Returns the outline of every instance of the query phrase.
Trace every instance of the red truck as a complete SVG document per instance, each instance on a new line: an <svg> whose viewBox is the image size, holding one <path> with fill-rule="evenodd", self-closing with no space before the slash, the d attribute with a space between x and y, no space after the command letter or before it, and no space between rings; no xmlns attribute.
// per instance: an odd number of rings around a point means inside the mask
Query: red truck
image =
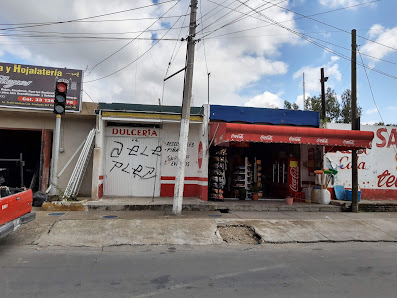
<svg viewBox="0 0 397 298"><path fill-rule="evenodd" d="M21 224L27 223L31 221L35 218L35 213L31 212L32 208L32 204L33 198L32 190L28 189L23 191L12 194L2 197L0 195L0 239L4 238L9 234L16 230Z"/></svg>

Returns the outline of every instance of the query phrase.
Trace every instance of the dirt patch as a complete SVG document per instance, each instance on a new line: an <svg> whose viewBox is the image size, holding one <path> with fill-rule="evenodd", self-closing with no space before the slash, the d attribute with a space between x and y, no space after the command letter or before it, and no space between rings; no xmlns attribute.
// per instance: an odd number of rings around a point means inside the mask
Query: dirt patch
<svg viewBox="0 0 397 298"><path fill-rule="evenodd" d="M252 227L244 225L225 225L223 226L218 226L218 230L223 240L224 241L228 243L235 244L259 244L261 239L259 235L257 235Z"/></svg>

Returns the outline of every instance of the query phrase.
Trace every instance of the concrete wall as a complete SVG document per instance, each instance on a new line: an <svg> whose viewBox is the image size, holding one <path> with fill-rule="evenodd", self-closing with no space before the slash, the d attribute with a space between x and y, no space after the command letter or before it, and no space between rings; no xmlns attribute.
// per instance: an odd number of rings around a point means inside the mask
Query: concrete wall
<svg viewBox="0 0 397 298"><path fill-rule="evenodd" d="M62 170L64 166L88 134L91 129L95 127L95 121L96 117L94 112L97 107L97 103L83 103L81 113L68 113L62 116L60 146L65 151L59 154L58 173ZM50 111L39 111L23 109L16 109L0 108L0 129L14 129L39 130L46 129L55 130L55 115ZM92 159L91 157L80 191L79 196L91 196L92 164ZM75 165L79 155L77 155L59 179L58 182L61 190L65 189Z"/></svg>

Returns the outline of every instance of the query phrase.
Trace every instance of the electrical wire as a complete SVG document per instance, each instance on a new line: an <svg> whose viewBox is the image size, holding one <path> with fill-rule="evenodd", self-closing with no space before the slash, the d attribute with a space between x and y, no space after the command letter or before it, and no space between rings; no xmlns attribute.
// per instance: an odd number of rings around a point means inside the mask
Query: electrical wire
<svg viewBox="0 0 397 298"><path fill-rule="evenodd" d="M162 89L161 100L161 106L162 106L164 101L165 87L165 78L167 77L169 70L181 47L182 43L181 41L180 44L180 45L176 53L176 55L175 52L176 48L178 44L178 41L175 45L165 72ZM182 28L186 20L186 18L190 5L188 5L187 8L184 19L183 18L182 26L180 30L178 35L178 39L180 38L182 31L183 28ZM174 53L175 55L174 57Z"/></svg>
<svg viewBox="0 0 397 298"><path fill-rule="evenodd" d="M209 93L209 79L210 73L208 67L206 52L205 45L205 40L202 40L203 44L203 51L205 60L206 70L208 78L208 95ZM201 22L202 28L204 27L202 19L203 18L202 13L202 4L201 6L202 1L200 1L200 10ZM209 103L209 95L208 97L208 105Z"/></svg>
<svg viewBox="0 0 397 298"><path fill-rule="evenodd" d="M101 80L109 77L125 69L137 61L141 58L148 52L164 38L169 32L177 22L177 20L169 29L157 42L153 43L151 47L135 59L123 67L109 74L96 79L93 79L88 81L82 82L85 83L89 83ZM175 6L174 4L173 8Z"/></svg>
<svg viewBox="0 0 397 298"><path fill-rule="evenodd" d="M264 15L259 12L255 11L255 9L246 4L245 4L239 0L236 0L257 13L273 24L286 30L315 45L333 54L346 60L351 61L351 59L347 56L341 53L337 52L314 41L307 37L303 34L288 27L287 27L265 15ZM368 69L386 76L395 79L397 79L397 77L393 75L386 73L382 71L366 65L360 65Z"/></svg>
<svg viewBox="0 0 397 298"><path fill-rule="evenodd" d="M139 37L145 32L152 26L157 22L162 19L163 16L165 15L178 4L180 3L178 2L177 2L172 6L161 16L156 20L148 27L141 33L136 37L131 40L126 44L99 62L93 66L89 72L88 72L87 76L98 66L122 50L130 44L138 37ZM169 31L168 29L167 34ZM177 22L173 23L176 24L176 23Z"/></svg>
<svg viewBox="0 0 397 298"><path fill-rule="evenodd" d="M352 33L344 29L339 28L333 25L328 24L324 22L318 20L294 11L290 9L276 5L276 6L280 8L288 11L301 16L304 18L306 18L324 25L341 31L346 33L350 35ZM359 37L370 42L392 49L397 51L397 49L393 47L383 44L378 42L359 35L356 36ZM379 2L381 0L376 0L369 2L365 2L365 4L367 4L375 2ZM238 1L240 0L236 0Z"/></svg>
<svg viewBox="0 0 397 298"><path fill-rule="evenodd" d="M117 14L118 14L130 11L137 10L153 6L161 5L166 3L178 1L179 0L169 0L161 2L155 3L153 3L145 6L128 9L120 11L93 16L70 20L53 22L37 23L26 23L29 24L33 24L31 25L26 25L17 27L5 28L1 28L0 31L8 30L25 28L36 27L51 25L61 24L70 23L96 18Z"/></svg>
<svg viewBox="0 0 397 298"><path fill-rule="evenodd" d="M227 6L224 6L215 2L208 0L208 1L219 5L230 10L230 12L224 15L211 23L205 27L201 30L196 33L200 33L204 34L204 30L209 28L214 24L234 11L244 15L240 16L235 19L222 24L221 26L211 32L212 33L221 29L225 27L236 23L247 18L248 17L250 17L257 18L252 16L252 12L248 13L244 13L237 10L236 9L244 4L240 1L239 1L241 4L235 8L231 8ZM268 1L264 3L255 8L257 10L262 7L270 3L269 1ZM266 7L261 10L259 10L260 12L270 8L275 5L271 5L273 6ZM285 2L285 0L281 0L279 3ZM248 0L243 3L245 4L250 1ZM264 20L260 19L258 19L262 21ZM206 37L207 35L203 36Z"/></svg>
<svg viewBox="0 0 397 298"><path fill-rule="evenodd" d="M384 120L381 114L377 104L375 100L374 94L373 91L369 78L366 68L364 66L364 69L368 83L370 90L372 98L372 99L380 117L383 123L385 124ZM360 51L357 49L358 52L361 60L362 64L364 64ZM392 147L394 150L397 156L396 146L392 146ZM388 135L390 140L390 135L388 131L386 129L386 131Z"/></svg>
<svg viewBox="0 0 397 298"><path fill-rule="evenodd" d="M344 7L340 8L313 14L305 17L311 17L324 14L331 13L337 11L343 10L359 6L364 5L370 4L374 2L381 1L379 0L374 0L376 1L367 2L349 6ZM237 31L223 34L218 36L223 36L236 33L238 32L242 32L259 28L262 28L270 26L274 26L274 24L270 23L269 24L252 28ZM303 17L294 18L287 20L279 22L280 23L285 23L305 18L302 16ZM263 19L257 18L251 15L246 15L252 17L259 20L264 21ZM218 5L222 5L217 3L210 0L207 0ZM246 14L245 13L237 11L242 14ZM218 29L214 31L217 31L222 28L218 28ZM338 32L342 32L339 30L335 31ZM207 37L210 34L206 34ZM224 6L223 6L225 8L229 8Z"/></svg>
<svg viewBox="0 0 397 298"><path fill-rule="evenodd" d="M86 90L83 89L83 92L89 97L92 102L95 102L91 97L86 91Z"/></svg>

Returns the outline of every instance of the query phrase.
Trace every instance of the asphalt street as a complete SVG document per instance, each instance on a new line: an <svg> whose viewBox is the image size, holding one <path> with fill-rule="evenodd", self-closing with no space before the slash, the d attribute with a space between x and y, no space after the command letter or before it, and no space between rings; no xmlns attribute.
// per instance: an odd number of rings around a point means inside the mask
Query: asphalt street
<svg viewBox="0 0 397 298"><path fill-rule="evenodd" d="M345 242L347 243L330 243L239 245L193 246L184 245L162 246L151 245L135 246L116 246L99 248L75 247L63 248L50 246L40 247L33 245L0 245L0 281L1 297L396 297L397 263L397 243Z"/></svg>

